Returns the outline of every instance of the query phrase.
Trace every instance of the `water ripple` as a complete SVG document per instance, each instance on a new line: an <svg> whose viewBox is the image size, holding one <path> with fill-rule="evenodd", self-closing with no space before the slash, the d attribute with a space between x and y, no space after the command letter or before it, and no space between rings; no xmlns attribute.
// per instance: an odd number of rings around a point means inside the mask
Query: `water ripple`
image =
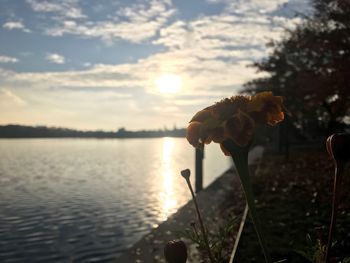
<svg viewBox="0 0 350 263"><path fill-rule="evenodd" d="M40 139L0 140L0 262L111 262L124 250L131 245L174 212L189 199L189 194L178 174L182 168L193 168L193 151L183 139L166 139L105 140L71 139ZM222 171L226 169L226 163L222 161L217 164L221 166ZM212 180L220 173L215 172L212 177L205 175ZM212 161L213 157L208 153L205 157Z"/></svg>

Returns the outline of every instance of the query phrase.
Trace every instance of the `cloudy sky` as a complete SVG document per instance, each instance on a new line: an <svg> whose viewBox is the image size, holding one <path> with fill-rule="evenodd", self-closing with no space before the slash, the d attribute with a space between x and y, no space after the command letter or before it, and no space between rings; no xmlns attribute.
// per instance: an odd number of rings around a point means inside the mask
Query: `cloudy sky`
<svg viewBox="0 0 350 263"><path fill-rule="evenodd" d="M265 46L268 41L281 38L285 29L294 27L301 20L294 14L311 12L309 0L81 0L0 0L0 124L15 124L60 126L72 128L114 130L120 127L131 129L154 129L173 126L184 127L195 112L222 98L236 94L246 81L259 76L253 68L247 66L267 55L269 51Z"/></svg>

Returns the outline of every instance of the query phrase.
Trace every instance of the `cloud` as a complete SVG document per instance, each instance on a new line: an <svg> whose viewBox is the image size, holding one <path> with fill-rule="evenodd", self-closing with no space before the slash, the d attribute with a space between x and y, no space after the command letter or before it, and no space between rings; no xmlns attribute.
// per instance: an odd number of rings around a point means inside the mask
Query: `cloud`
<svg viewBox="0 0 350 263"><path fill-rule="evenodd" d="M17 58L8 56L4 56L0 55L0 63L17 63L19 60Z"/></svg>
<svg viewBox="0 0 350 263"><path fill-rule="evenodd" d="M65 62L65 57L56 53L48 53L46 56L46 60L47 60L52 63L59 64L64 64Z"/></svg>
<svg viewBox="0 0 350 263"><path fill-rule="evenodd" d="M201 16L189 21L183 21L179 20L161 28L158 38L151 43L167 47L164 52L151 55L147 58L141 59L134 63L115 65L106 65L102 64L91 66L85 70L71 72L27 73L16 74L12 80L19 82L26 80L31 80L33 86L40 87L49 83L51 87L72 87L89 89L98 87L116 89L114 88L143 89L151 93L155 92L154 81L160 74L169 72L180 75L183 79L185 88L181 91L185 95L208 96L214 98L227 94L236 92L242 84L254 77L259 76L253 68L247 66L267 55L265 45L269 40L280 38L284 31L282 26L292 26L293 20L277 16L272 19L266 15L258 12L253 16L239 16L226 11L220 14L209 16ZM121 9L118 14L129 17L129 21L147 21L146 17L151 17L161 10L166 10L163 4L143 13L144 8L132 6L133 7ZM65 28L74 31L90 32L79 28L78 24L74 21L65 21ZM143 18L135 18L137 14L143 14ZM160 1L154 1L150 4L160 4ZM222 87L233 87L231 88L222 89ZM273 21L279 21L278 25Z"/></svg>
<svg viewBox="0 0 350 263"><path fill-rule="evenodd" d="M88 62L85 62L81 65L84 65L82 66L87 68L92 66L92 63Z"/></svg>
<svg viewBox="0 0 350 263"><path fill-rule="evenodd" d="M156 45L161 45L165 47L164 51L139 60L134 63L129 63L113 65L90 65L83 70L62 72L28 72L7 74L4 78L7 85L31 87L35 89L48 90L72 89L102 91L106 89L115 90L125 90L126 94L158 94L154 84L156 78L165 73L171 73L179 75L183 80L184 86L181 92L181 96L187 96L187 100L193 100L195 105L202 106L207 101L219 100L221 97L235 95L245 82L255 77L264 76L248 65L268 54L265 45L269 40L280 38L285 30L280 25L293 27L293 20L278 16L272 18L258 12L254 15L244 16L231 13L225 9L221 14L207 16L200 16L189 21L179 20L161 28L158 36L152 43ZM121 9L119 15L127 16L131 19L135 15L132 10L143 13L133 5L131 9ZM70 20L70 22L65 24L65 28L79 28L77 21ZM191 105L183 100L172 100L175 108L177 101L182 105ZM147 11L145 17L152 16L158 12L155 11ZM274 23L278 20L279 24Z"/></svg>
<svg viewBox="0 0 350 263"><path fill-rule="evenodd" d="M53 72L18 72L0 69L0 84L10 88L37 108L36 115L28 116L29 120L37 116L44 116L41 123L47 123L69 119L73 127L92 125L102 128L114 127L115 123L125 123L128 128L156 128L169 122L186 123L194 112L222 98L236 94L245 82L259 76L264 76L253 68L247 66L267 55L269 51L264 45L272 39L281 39L286 28L292 28L302 20L291 16L283 1L251 0L246 2L236 1L216 0L226 3L223 11L214 15L202 15L187 19L169 19L176 11L170 2L155 0L148 2L140 0L126 8L119 8L114 19L99 21L90 21L88 17L78 19L65 17L61 20L53 20L54 26L48 23L44 33L54 36L74 35L84 38L98 38L108 42L121 39L136 43L151 40L150 44L160 47L162 51L133 62L113 65L85 63L82 70ZM159 94L155 86L155 79L166 73L176 74L182 78L183 85L181 93L168 97ZM65 58L59 54L49 53L46 58L53 63L65 63ZM57 7L46 5L46 12L54 12L58 15ZM288 4L295 3L303 0L290 0ZM130 114L133 114L139 118L130 118Z"/></svg>
<svg viewBox="0 0 350 263"><path fill-rule="evenodd" d="M229 89L225 92L222 87L232 87L231 91L236 92L243 83L256 77L263 76L262 73L257 74L254 68L248 66L266 56L268 52L266 45L269 41L280 39L283 35L286 28L292 28L302 21L300 18L291 18L283 16L276 11L285 1L262 1L252 0L247 2L240 1L227 1L223 12L216 15L198 17L189 21L179 20L161 29L158 38L154 40L153 44L165 46L169 51L157 56L159 61L167 61L165 66L168 71L178 71L191 76L188 81L196 92L202 92L214 97L216 92L227 93Z"/></svg>
<svg viewBox="0 0 350 263"><path fill-rule="evenodd" d="M60 91L64 94L70 91L94 92L94 94L101 94L108 91L132 95L136 102L144 100L149 96L162 97L155 86L155 79L159 78L163 73L169 72L179 75L183 80L183 86L180 95L188 100L195 99L192 104L194 108L198 102L199 107L204 106L203 101L207 101L212 102L219 99L224 96L230 96L236 93L241 84L248 80L255 75L255 69L245 67L250 61L241 61L234 64L226 63L220 60L203 60L196 58L185 52L170 51L151 56L134 63L115 65L95 65L84 70L77 71L55 72L4 72L1 77L4 84L11 87L30 90L35 93L39 94L50 93L50 91ZM176 100L169 102L175 107L179 106ZM168 105L163 103L161 107ZM150 105L145 105L146 109Z"/></svg>
<svg viewBox="0 0 350 263"><path fill-rule="evenodd" d="M83 14L83 13L81 9L78 4L79 0L63 0L57 1L51 0L27 0L26 2L30 5L33 10L37 12L50 13L52 13L61 18L65 18L78 19L87 17Z"/></svg>
<svg viewBox="0 0 350 263"><path fill-rule="evenodd" d="M270 40L280 38L283 34L285 26L292 27L295 21L278 15L272 17L259 11L263 6L267 10L274 10L279 7L268 2L250 1L251 14L247 15L239 15L230 10L231 3L227 3L227 8L220 14L208 16L200 16L191 20L179 20L169 24L157 25L154 29L160 27L159 36L152 41L153 45L161 45L166 48L163 52L151 55L134 63L130 63L115 65L87 65L85 70L66 72L42 72L14 73L7 80L18 85L25 82L34 87L45 89L53 88L58 89L67 87L84 89L107 88L114 89L123 88L131 90L140 89L150 93L155 93L154 80L162 74L167 72L177 74L183 78L184 86L181 95L198 96L205 96L216 98L220 95L228 95L236 92L242 84L254 77L262 76L256 73L255 69L247 66L267 55L265 44ZM168 2L154 0L148 3L142 1L127 8L118 9L118 18L124 17L115 28L113 22L98 22L87 25L73 20L62 21L62 28L55 34L79 34L92 37L111 38L122 35L120 29L124 25L132 31L125 30L125 34L121 37L134 41L140 41L154 34L142 28L153 18L172 9ZM50 54L51 61L64 63L64 58L57 54ZM139 30L144 31L138 35ZM244 2L238 1L243 6ZM97 29L101 27L101 31Z"/></svg>
<svg viewBox="0 0 350 263"><path fill-rule="evenodd" d="M241 0L237 0L235 1L227 1L228 3L227 10L239 14L246 14L259 12L261 14L271 12L275 10L280 6L288 3L288 0L273 0L275 1L267 0L247 0L249 1Z"/></svg>
<svg viewBox="0 0 350 263"><path fill-rule="evenodd" d="M83 21L78 21L68 18L57 21L54 26L50 26L45 29L45 34L53 36L62 36L67 34L80 36L86 38L99 38L108 43L121 39L136 43L142 42L155 36L159 29L163 27L171 16L176 12L169 1L158 0L146 1L144 0L125 8L120 8L113 19L98 21L92 21L87 19Z"/></svg>
<svg viewBox="0 0 350 263"><path fill-rule="evenodd" d="M191 48L201 56L213 57L212 53L217 53L217 56L223 55L225 56L233 50L237 50L233 54L239 51L245 51L250 49L254 49L262 55L264 55L265 45L269 40L280 38L283 33L285 27L293 27L298 20L289 20L282 17L276 17L272 18L267 16L237 16L227 13L218 15L203 17L191 21L186 23L183 21L177 21L167 27L161 29L159 38L152 43L166 46L171 50L182 50ZM211 51L210 53L203 51Z"/></svg>
<svg viewBox="0 0 350 263"><path fill-rule="evenodd" d="M3 24L3 28L7 29L8 30L20 30L27 33L31 32L30 30L26 28L22 22L18 21L9 21Z"/></svg>
<svg viewBox="0 0 350 263"><path fill-rule="evenodd" d="M2 88L0 90L2 94L1 96L0 94L0 99L1 101L1 97L5 97L5 102L6 100L10 100L12 101L17 105L19 106L23 106L27 104L26 101L25 101L21 98L8 89Z"/></svg>
<svg viewBox="0 0 350 263"><path fill-rule="evenodd" d="M248 0L234 0L236 1L228 0L207 0L208 3L224 3L226 6L226 11L239 15L244 15L244 16L257 13L262 14L271 14L279 12L282 14L291 18L298 13L302 13L307 14L312 11L311 2L310 0Z"/></svg>

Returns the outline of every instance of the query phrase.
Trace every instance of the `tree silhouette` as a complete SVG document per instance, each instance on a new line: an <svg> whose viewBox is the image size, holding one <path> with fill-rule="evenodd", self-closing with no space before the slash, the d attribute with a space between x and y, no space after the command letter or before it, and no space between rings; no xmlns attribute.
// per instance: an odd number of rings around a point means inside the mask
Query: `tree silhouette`
<svg viewBox="0 0 350 263"><path fill-rule="evenodd" d="M313 15L306 18L305 22L288 32L286 36L282 41L269 43L275 49L269 57L253 65L260 71L269 73L268 77L256 79L245 84L246 90L253 93L265 90L271 90L278 95L285 96L287 105L293 116L292 120L297 127L309 131L325 128L326 133L331 133L338 129L350 114L350 86L349 82L350 72L350 0L313 0L315 11Z"/></svg>

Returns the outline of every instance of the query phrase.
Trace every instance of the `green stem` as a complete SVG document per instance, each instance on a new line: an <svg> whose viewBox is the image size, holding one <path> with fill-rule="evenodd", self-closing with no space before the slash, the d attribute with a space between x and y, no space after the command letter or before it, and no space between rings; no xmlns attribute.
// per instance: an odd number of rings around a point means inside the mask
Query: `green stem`
<svg viewBox="0 0 350 263"><path fill-rule="evenodd" d="M186 180L186 181L191 193L195 206L195 207L200 225L202 234L203 234L203 237L206 249L211 263L215 263L215 260L211 252L211 250L209 244L208 238L204 225L203 220L202 220L198 205L192 186L190 182L189 177L184 179Z"/></svg>
<svg viewBox="0 0 350 263"><path fill-rule="evenodd" d="M262 229L260 225L254 201L254 195L252 189L252 185L250 180L248 164L248 157L249 145L245 147L240 147L234 144L234 142L230 140L226 140L223 144L226 149L230 152L236 167L236 169L240 178L242 186L244 190L247 203L249 208L249 212L254 226L265 258L265 262L270 263L271 260L264 237Z"/></svg>
<svg viewBox="0 0 350 263"><path fill-rule="evenodd" d="M336 224L338 205L339 195L342 176L345 170L345 166L341 163L342 164L336 164L334 179L333 193L332 204L332 209L331 220L329 228L328 240L325 255L325 262L329 262L330 252L332 244L333 234Z"/></svg>

